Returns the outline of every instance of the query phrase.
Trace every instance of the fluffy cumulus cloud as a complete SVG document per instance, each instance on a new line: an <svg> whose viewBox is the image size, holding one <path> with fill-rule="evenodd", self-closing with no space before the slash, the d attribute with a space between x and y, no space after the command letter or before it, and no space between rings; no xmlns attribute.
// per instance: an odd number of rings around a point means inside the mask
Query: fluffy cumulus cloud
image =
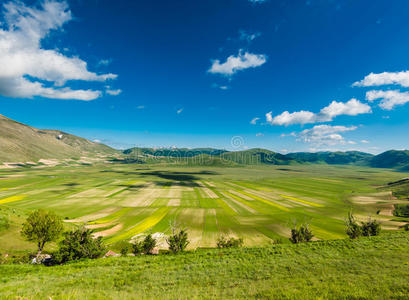
<svg viewBox="0 0 409 300"><path fill-rule="evenodd" d="M107 92L106 93L113 96L116 96L122 93L122 90L120 89L113 90L109 89L105 91Z"/></svg>
<svg viewBox="0 0 409 300"><path fill-rule="evenodd" d="M293 133L297 138L297 140L306 143L308 143L315 147L333 146L340 145L351 144L355 144L355 142L346 140L341 134L342 133L355 130L358 128L355 126L339 126L321 125L317 125L310 129L306 129L298 133Z"/></svg>
<svg viewBox="0 0 409 300"><path fill-rule="evenodd" d="M376 100L381 99L379 105L382 109L387 110L391 110L396 106L403 105L409 102L409 93L407 92L401 92L398 90L390 90L386 91L378 90L371 90L373 91L368 91L366 94L366 99L371 102L375 101Z"/></svg>
<svg viewBox="0 0 409 300"><path fill-rule="evenodd" d="M225 75L226 76L230 76L242 70L259 67L267 62L267 56L260 54L253 54L246 51L246 52L241 49L237 56L233 55L229 56L225 62L221 64L220 60L213 60L212 65L208 71L209 73Z"/></svg>
<svg viewBox="0 0 409 300"><path fill-rule="evenodd" d="M0 94L9 97L28 97L39 96L49 98L62 99L92 100L101 96L103 92L92 90L73 90L69 87L64 87L67 81L73 80L94 81L104 81L117 78L116 74L98 74L88 71L86 62L77 57L68 57L56 50L43 49L40 42L53 30L59 30L66 23L73 18L66 2L46 0L41 3L40 7L29 7L21 2L9 2L3 5L4 15L4 22L0 24Z"/></svg>
<svg viewBox="0 0 409 300"><path fill-rule="evenodd" d="M371 113L371 107L368 105L359 101L359 100L353 98L346 102L339 102L335 101L331 102L329 106L322 108L319 113L315 113L308 111L304 111L304 110L291 113L287 111L284 112L279 115L273 117L272 112L266 113L266 121L272 125L282 125L286 126L290 125L299 124L303 125L306 124L316 123L332 121L336 117L342 115L356 116L360 114Z"/></svg>
<svg viewBox="0 0 409 300"><path fill-rule="evenodd" d="M368 87L372 86L391 85L400 85L404 87L409 87L409 71L403 71L399 72L391 72L375 73L371 73L364 78L363 80L355 82L352 86L359 86Z"/></svg>

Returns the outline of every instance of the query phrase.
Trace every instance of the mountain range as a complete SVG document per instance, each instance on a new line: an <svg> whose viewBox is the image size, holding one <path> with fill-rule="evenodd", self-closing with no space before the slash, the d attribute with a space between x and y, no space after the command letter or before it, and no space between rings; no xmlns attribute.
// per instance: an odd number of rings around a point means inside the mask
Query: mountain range
<svg viewBox="0 0 409 300"><path fill-rule="evenodd" d="M257 164L272 165L315 164L346 165L356 165L380 168L392 168L404 171L409 171L409 150L392 150L376 155L357 151L335 152L303 152L284 154L277 153L269 150L258 148L240 151L229 151L221 149L205 148L132 148L121 151L100 143L90 141L86 139L57 130L37 129L10 119L0 114L0 162L36 162L42 159L77 159L81 157L114 157L121 162L150 163L166 162L208 165L253 165Z"/></svg>

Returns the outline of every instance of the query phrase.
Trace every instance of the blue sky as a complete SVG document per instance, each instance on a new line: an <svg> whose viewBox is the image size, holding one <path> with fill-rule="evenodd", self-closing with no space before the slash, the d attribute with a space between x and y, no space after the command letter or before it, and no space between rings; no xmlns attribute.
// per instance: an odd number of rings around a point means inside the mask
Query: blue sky
<svg viewBox="0 0 409 300"><path fill-rule="evenodd" d="M0 114L36 127L59 129L120 148L135 146L213 147L233 150L260 147L282 152L332 150L358 150L376 153L389 149L409 148L409 92L409 32L409 1L347 1L325 0L293 1L253 0L161 1L89 0L49 1L2 1L0 32Z"/></svg>

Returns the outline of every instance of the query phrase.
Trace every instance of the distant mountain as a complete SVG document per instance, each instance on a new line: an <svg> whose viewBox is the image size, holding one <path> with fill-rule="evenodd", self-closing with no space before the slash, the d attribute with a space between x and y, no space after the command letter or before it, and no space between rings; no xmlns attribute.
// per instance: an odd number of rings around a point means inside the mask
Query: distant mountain
<svg viewBox="0 0 409 300"><path fill-rule="evenodd" d="M300 162L309 163L315 163L338 164L364 164L375 155L362 152L354 151L348 151L346 152L318 152L312 153L306 152L292 153L285 155L288 157L296 160Z"/></svg>
<svg viewBox="0 0 409 300"><path fill-rule="evenodd" d="M372 167L381 168L394 168L408 171L409 169L409 150L389 150L391 151L387 151L375 156L369 160L368 164Z"/></svg>
<svg viewBox="0 0 409 300"><path fill-rule="evenodd" d="M10 119L0 114L0 162L25 162L32 161L36 162L41 159L53 159L76 158L83 156L102 154L112 154L119 152L103 144L92 142L84 138L79 137L57 130L47 130L37 129Z"/></svg>
<svg viewBox="0 0 409 300"><path fill-rule="evenodd" d="M217 156L228 151L224 150L209 148L196 148L192 149L184 148L142 148L134 147L136 148L131 148L123 151L124 154L132 156L133 155L141 155L159 157L192 157L205 154L213 156Z"/></svg>
<svg viewBox="0 0 409 300"><path fill-rule="evenodd" d="M256 164L279 165L286 165L294 163L297 163L293 158L268 150L257 148L251 149L243 151L239 151L227 152L221 154L220 157L224 160L231 161L240 164L251 165Z"/></svg>

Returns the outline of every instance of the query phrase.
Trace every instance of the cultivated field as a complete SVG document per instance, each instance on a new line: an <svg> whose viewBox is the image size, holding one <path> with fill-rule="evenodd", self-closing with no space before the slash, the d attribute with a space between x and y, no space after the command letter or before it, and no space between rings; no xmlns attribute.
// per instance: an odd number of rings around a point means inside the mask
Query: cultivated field
<svg viewBox="0 0 409 300"><path fill-rule="evenodd" d="M403 201L393 198L390 192L381 186L409 175L392 171L359 167L318 165L298 166L268 166L225 168L207 167L174 167L166 165L117 164L65 166L0 170L0 214L9 216L10 228L0 230L0 252L20 252L34 249L35 245L23 241L19 233L23 220L32 209L43 208L55 211L65 219L67 227L82 223L94 230L96 236L103 236L106 242L114 249L120 241L129 240L147 232L155 233L159 236L169 233L169 223L174 220L189 231L190 248L215 246L216 239L222 234L243 238L246 245L264 245L280 238L287 242L291 226L308 221L317 239L334 239L346 237L344 219L350 209L360 218L374 217L380 220L384 229L394 230L403 224L401 219L392 216L392 204Z"/></svg>

